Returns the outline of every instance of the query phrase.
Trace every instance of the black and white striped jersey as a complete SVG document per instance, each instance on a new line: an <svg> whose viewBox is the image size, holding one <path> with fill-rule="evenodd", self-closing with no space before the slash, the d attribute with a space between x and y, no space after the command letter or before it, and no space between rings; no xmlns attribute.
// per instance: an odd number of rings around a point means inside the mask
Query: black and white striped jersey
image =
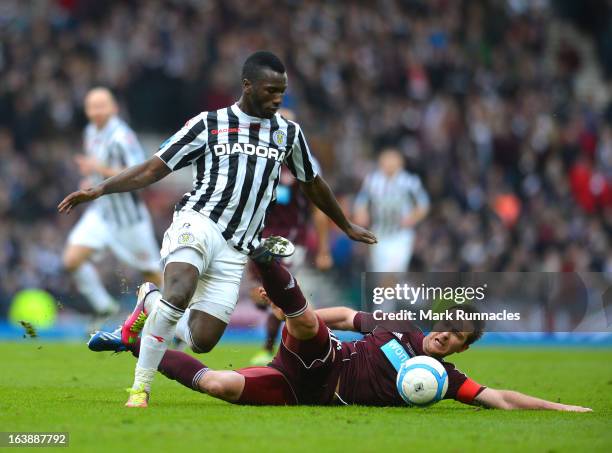
<svg viewBox="0 0 612 453"><path fill-rule="evenodd" d="M93 157L105 166L113 168L128 167L142 163L145 159L145 154L133 130L122 120L116 116L110 118L104 127L99 130L93 123L86 126L84 133L84 148L87 155ZM124 227L136 224L144 219L150 218L146 207L136 192L110 194L95 200L91 208L98 210L104 220L114 227ZM97 173L90 176L92 185L100 183L106 178Z"/></svg>
<svg viewBox="0 0 612 453"><path fill-rule="evenodd" d="M370 216L371 229L378 236L392 235L406 229L401 224L403 218L410 214L416 207L429 207L430 200L418 176L402 170L390 177L378 169L369 174L366 178L355 202L357 207L363 207L368 209Z"/></svg>
<svg viewBox="0 0 612 453"><path fill-rule="evenodd" d="M285 119L278 114L270 119L253 117L243 112L236 104L229 107L200 114L188 121L183 128L163 143L156 155L173 171L191 165L194 179L192 191L185 194L176 206L176 210L194 210L206 216L216 223L228 243L241 252L248 253L259 245L267 208L274 199L282 163L286 164L296 178L304 182L312 181L318 173L318 165L312 156L303 133L297 123Z"/></svg>

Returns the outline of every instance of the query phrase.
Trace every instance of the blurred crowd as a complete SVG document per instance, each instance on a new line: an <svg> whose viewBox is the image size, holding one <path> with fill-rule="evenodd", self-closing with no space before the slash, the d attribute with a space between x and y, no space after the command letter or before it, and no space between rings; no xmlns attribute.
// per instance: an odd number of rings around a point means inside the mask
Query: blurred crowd
<svg viewBox="0 0 612 453"><path fill-rule="evenodd" d="M72 159L79 150L84 119L82 104L84 93L94 85L107 85L119 96L123 116L140 133L170 134L196 113L230 104L240 95L240 66L250 52L265 48L278 54L288 67L289 83L286 105L295 110L323 170L348 210L365 174L374 167L377 152L387 145L397 146L406 157L407 167L421 177L432 201L431 215L418 227L412 270L570 271L584 270L612 272L612 99L599 92L597 100L577 91L577 77L592 66L604 76L612 74L605 36L582 35L585 41L596 43L595 61L586 58L580 45L554 30L571 26L562 1L532 0L483 1L427 0L333 1L264 0L122 1L66 0L28 2L6 0L0 3L0 295L3 306L20 287L42 287L67 300L73 294L60 262L66 234L77 217L59 216L54 208L63 196L77 187L79 176ZM332 250L340 276L354 276L362 270L364 251L335 232ZM157 227L161 233L170 221L169 197L148 196L154 211L166 213ZM107 275L118 291L124 279L109 268Z"/></svg>

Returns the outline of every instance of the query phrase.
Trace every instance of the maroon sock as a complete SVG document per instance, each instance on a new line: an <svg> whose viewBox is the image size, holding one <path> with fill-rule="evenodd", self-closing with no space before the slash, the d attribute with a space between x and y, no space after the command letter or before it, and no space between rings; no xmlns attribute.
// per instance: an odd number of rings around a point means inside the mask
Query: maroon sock
<svg viewBox="0 0 612 453"><path fill-rule="evenodd" d="M199 391L197 384L201 377L208 369L205 365L193 357L183 352L172 350L167 350L164 354L158 368L160 372L170 379L175 380L184 386L194 390ZM127 347L135 357L139 357L140 345L140 337L135 343Z"/></svg>
<svg viewBox="0 0 612 453"><path fill-rule="evenodd" d="M289 271L276 261L264 264L256 263L257 269L261 275L263 286L272 302L282 310L288 318L298 316L306 310L307 302L304 297L299 286Z"/></svg>
<svg viewBox="0 0 612 453"><path fill-rule="evenodd" d="M183 352L174 350L167 350L164 354L158 368L160 372L170 379L175 380L184 386L196 391L200 391L198 387L198 382L202 375L206 373L209 369L203 363L191 356Z"/></svg>
<svg viewBox="0 0 612 453"><path fill-rule="evenodd" d="M281 372L271 367L251 367L242 369L236 371L245 377L245 383L244 388L236 404L255 405L293 405L297 404L295 395L287 380Z"/></svg>
<svg viewBox="0 0 612 453"><path fill-rule="evenodd" d="M269 313L266 324L266 333L267 337L266 338L265 349L271 352L274 350L274 345L280 328L281 322L273 313Z"/></svg>

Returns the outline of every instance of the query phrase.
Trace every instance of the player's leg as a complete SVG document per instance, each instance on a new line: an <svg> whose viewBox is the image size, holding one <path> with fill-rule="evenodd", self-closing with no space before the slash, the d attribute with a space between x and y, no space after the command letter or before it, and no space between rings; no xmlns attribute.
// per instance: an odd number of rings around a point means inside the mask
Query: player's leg
<svg viewBox="0 0 612 453"><path fill-rule="evenodd" d="M192 306L178 322L176 330L176 336L190 347L193 352L200 353L206 353L211 351L217 344L224 332L228 323L206 312L199 310Z"/></svg>
<svg viewBox="0 0 612 453"><path fill-rule="evenodd" d="M296 401L308 404L328 404L332 401L338 378L338 356L334 355L333 339L328 328L307 303L294 277L278 262L257 264L261 273L265 291L275 306L293 316L287 316L285 326L282 331L282 340L279 349L270 366L281 371L296 393Z"/></svg>
<svg viewBox="0 0 612 453"><path fill-rule="evenodd" d="M303 295L294 277L278 262L274 261L269 263L257 263L267 295L278 308L291 315L286 317L286 322L282 332L282 339L279 351L271 363L272 367L282 370L292 384L297 388L299 393L303 383L316 390L299 396L301 401L327 403L330 395L326 393L330 384L326 382L333 370L334 357L329 329L308 304ZM321 386L317 387L316 382L320 382Z"/></svg>
<svg viewBox="0 0 612 453"><path fill-rule="evenodd" d="M142 331L140 354L136 367L134 382L132 388L133 392L127 405L131 407L142 407L146 406L151 383L160 362L167 349L168 342L172 340L175 330L176 324L184 313L195 290L199 276L199 269L192 264L184 262L168 262L164 271L164 288L163 295L153 307L147 318Z"/></svg>
<svg viewBox="0 0 612 453"><path fill-rule="evenodd" d="M90 260L95 253L103 249L108 243L108 228L94 211L87 211L71 231L63 255L63 266L71 275L79 293L83 295L97 314L105 315L118 312L119 306L105 288L95 267Z"/></svg>
<svg viewBox="0 0 612 453"><path fill-rule="evenodd" d="M221 238L224 242L200 279L188 311L189 315L182 319L177 326L176 336L187 343L195 353L209 352L218 342L225 330L238 300L240 284L247 259L245 255L233 249Z"/></svg>
<svg viewBox="0 0 612 453"><path fill-rule="evenodd" d="M265 263L255 262L262 279L263 286L268 296L274 304L282 310L286 317L286 321L287 329L292 336L301 340L312 338L317 334L318 328L318 321L314 311L310 307L293 275L283 266L277 260Z"/></svg>
<svg viewBox="0 0 612 453"><path fill-rule="evenodd" d="M280 329L282 322L274 313L268 313L266 320L265 331L266 335L263 350L257 353L251 360L251 364L256 365L265 365L273 359L275 345ZM295 275L299 275L301 270L303 270L307 253L305 247L297 245L294 249L293 254L282 259L281 262L283 266ZM251 295L257 306L261 306L268 307L265 299L264 301L259 293L259 288L253 288ZM251 266L254 275L256 275L258 281L262 280L255 264Z"/></svg>
<svg viewBox="0 0 612 453"><path fill-rule="evenodd" d="M205 393L213 397L229 402L239 404L268 405L290 405L296 403L294 392L285 378L280 371L267 367L251 367L235 371L217 370L212 370L200 361L193 357L180 351L167 350L159 364L158 370L167 377L178 382L187 388ZM128 347L135 357L139 357L140 347L140 340Z"/></svg>
<svg viewBox="0 0 612 453"><path fill-rule="evenodd" d="M266 298L260 294L261 283L261 279L254 263L251 261L246 265L249 285L257 285L250 288L249 295L255 306L260 310L266 312L265 331L265 337L262 349L256 353L250 360L250 364L256 366L263 366L269 363L272 359L274 355L274 349L277 338L280 331L280 327L282 323L269 309L269 304Z"/></svg>
<svg viewBox="0 0 612 453"><path fill-rule="evenodd" d="M141 336L141 350L136 368L132 392L127 404L130 407L146 407L151 384L158 366L170 342L174 336L177 322L185 312L197 287L200 276L208 266L218 247L215 243L216 235L221 236L204 216L182 213L177 215L165 235L161 253L164 264L164 282L163 297L159 293L151 311L147 316ZM132 323L137 320L133 313L123 326L122 337L134 327ZM135 311L139 310L138 304Z"/></svg>

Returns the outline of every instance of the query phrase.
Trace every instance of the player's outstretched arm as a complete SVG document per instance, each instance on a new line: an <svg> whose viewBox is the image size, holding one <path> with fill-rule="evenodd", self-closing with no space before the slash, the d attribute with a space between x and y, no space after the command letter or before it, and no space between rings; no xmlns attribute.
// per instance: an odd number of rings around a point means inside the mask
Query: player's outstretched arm
<svg viewBox="0 0 612 453"><path fill-rule="evenodd" d="M82 203L92 201L103 195L114 193L133 191L147 186L156 182L168 175L171 171L165 163L158 156L154 156L143 163L126 169L114 176L104 181L100 184L92 188L88 188L77 191L70 194L58 205L59 212L64 212L69 213L72 208Z"/></svg>
<svg viewBox="0 0 612 453"><path fill-rule="evenodd" d="M519 392L506 390L499 390L486 388L476 396L474 401L486 407L506 410L523 409L533 409L579 412L591 412L593 409L579 406L567 405L553 402L526 395Z"/></svg>
<svg viewBox="0 0 612 453"><path fill-rule="evenodd" d="M376 237L368 230L348 221L330 188L323 178L318 174L311 182L299 182L301 188L305 195L339 227L347 236L353 240L369 244L373 244L377 242Z"/></svg>
<svg viewBox="0 0 612 453"><path fill-rule="evenodd" d="M330 307L328 308L322 308L315 311L316 313L324 322L329 328L334 330L355 331L354 322L354 318L357 313L355 310L345 307Z"/></svg>

